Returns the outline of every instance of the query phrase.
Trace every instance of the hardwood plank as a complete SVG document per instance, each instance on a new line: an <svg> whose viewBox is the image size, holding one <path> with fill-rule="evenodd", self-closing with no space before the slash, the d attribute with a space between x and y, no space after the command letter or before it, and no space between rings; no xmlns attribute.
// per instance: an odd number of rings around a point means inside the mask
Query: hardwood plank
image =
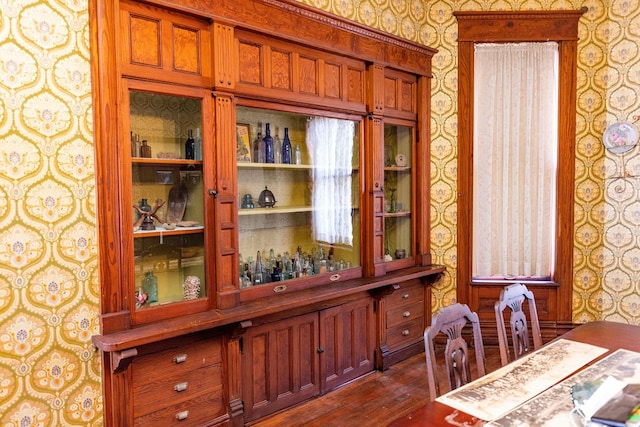
<svg viewBox="0 0 640 427"><path fill-rule="evenodd" d="M285 425L294 425L344 427L368 425L384 426L400 416L430 401L426 377L425 353L420 353L390 367L387 371L381 372L377 371L360 378L324 395L247 425L258 427L279 427ZM501 367L498 346L485 346L486 369L488 373ZM477 373L472 372L473 378Z"/></svg>

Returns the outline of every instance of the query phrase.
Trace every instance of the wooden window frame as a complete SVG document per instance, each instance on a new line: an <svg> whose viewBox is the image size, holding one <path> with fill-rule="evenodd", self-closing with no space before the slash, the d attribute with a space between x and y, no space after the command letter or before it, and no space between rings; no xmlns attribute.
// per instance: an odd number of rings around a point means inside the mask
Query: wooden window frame
<svg viewBox="0 0 640 427"><path fill-rule="evenodd" d="M454 13L458 21L458 216L457 240L458 244L457 301L469 304L472 281L473 187L473 178L474 44L481 43L558 42L559 60L558 125L558 161L556 203L555 260L553 260L553 281L558 284L558 303L557 320L571 320L572 312L574 201L575 184L566 185L575 182L576 100L578 21L585 9L569 11L476 12L472 11L460 11Z"/></svg>

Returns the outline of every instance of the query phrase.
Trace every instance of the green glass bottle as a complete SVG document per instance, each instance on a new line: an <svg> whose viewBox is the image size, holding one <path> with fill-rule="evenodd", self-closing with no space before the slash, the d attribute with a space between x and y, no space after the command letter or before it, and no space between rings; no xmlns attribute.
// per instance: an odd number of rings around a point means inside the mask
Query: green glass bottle
<svg viewBox="0 0 640 427"><path fill-rule="evenodd" d="M154 275L152 270L146 271L146 273L142 283L143 290L147 294L149 303L153 303L158 301L158 286L157 277Z"/></svg>

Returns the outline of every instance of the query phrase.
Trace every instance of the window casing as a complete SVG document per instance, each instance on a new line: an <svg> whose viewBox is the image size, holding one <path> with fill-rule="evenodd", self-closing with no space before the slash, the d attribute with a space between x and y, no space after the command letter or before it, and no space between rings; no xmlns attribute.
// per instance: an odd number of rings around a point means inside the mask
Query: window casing
<svg viewBox="0 0 640 427"><path fill-rule="evenodd" d="M571 320L573 232L573 212L576 124L576 92L578 21L584 10L571 11L478 12L462 11L454 13L458 21L458 227L457 235L458 249L458 262L456 274L457 286L457 301L469 303L472 283L472 255L471 251L473 200L473 142L474 44L479 43L501 43L554 41L558 43L559 60L558 115L558 157L555 230L555 254L552 280L559 284L557 320Z"/></svg>

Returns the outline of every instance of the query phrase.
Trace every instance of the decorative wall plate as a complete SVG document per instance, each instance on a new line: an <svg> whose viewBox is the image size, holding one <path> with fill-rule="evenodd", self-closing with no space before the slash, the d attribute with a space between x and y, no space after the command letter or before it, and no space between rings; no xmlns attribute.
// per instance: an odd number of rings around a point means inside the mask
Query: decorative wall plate
<svg viewBox="0 0 640 427"><path fill-rule="evenodd" d="M603 145L610 151L617 154L622 154L627 152L634 148L638 141L639 137L638 129L633 124L626 122L616 122L607 127L603 136Z"/></svg>

